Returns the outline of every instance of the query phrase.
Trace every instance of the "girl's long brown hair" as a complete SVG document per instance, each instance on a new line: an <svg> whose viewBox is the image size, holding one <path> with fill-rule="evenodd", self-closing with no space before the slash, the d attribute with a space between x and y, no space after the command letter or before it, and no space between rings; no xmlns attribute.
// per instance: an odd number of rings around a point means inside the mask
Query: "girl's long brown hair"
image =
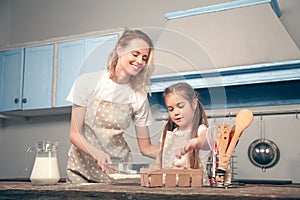
<svg viewBox="0 0 300 200"><path fill-rule="evenodd" d="M163 97L165 100L166 95L170 94L170 93L181 96L183 98L187 100L190 104L192 107L192 104L195 99L197 100L197 104L196 108L194 112L193 124L191 132L191 139L197 137L198 127L202 124L206 125L208 128L208 123L206 113L202 104L199 99L199 96L197 92L188 84L184 82L179 82L181 83L174 84L165 89L164 94L163 92ZM190 167L195 169L199 168L200 161L199 158L199 150L194 149L189 153L190 161ZM161 156L163 149L167 132L168 131L173 131L175 127L176 129L176 124L171 121L170 117L164 128L162 137L161 150Z"/></svg>

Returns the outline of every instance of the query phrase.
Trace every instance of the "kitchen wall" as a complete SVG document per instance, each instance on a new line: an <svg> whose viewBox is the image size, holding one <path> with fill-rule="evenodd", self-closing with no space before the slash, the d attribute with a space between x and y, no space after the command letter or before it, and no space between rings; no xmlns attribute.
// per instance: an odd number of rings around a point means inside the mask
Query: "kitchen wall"
<svg viewBox="0 0 300 200"><path fill-rule="evenodd" d="M126 26L131 27L164 27L166 20L163 16L165 13L194 8L232 1L230 0L208 0L196 1L188 0L184 1L176 0L166 0L162 2L158 0L148 1L129 0L122 3L116 0L109 1L101 0L90 0L86 1L76 0L49 1L45 0L0 0L0 23L1 27L0 38L0 49L30 42L39 41L97 31L121 28ZM296 25L300 15L299 11L300 7L299 1L295 0L277 0L282 12L280 19L297 45L300 46L300 27Z"/></svg>
<svg viewBox="0 0 300 200"><path fill-rule="evenodd" d="M297 171L300 166L300 152L298 147L300 124L300 116L294 112L300 110L300 105L288 105L284 106L262 107L250 107L249 109L256 113L264 112L269 113L289 110L295 114L271 115L263 116L262 118L264 129L260 129L261 118L260 115L255 116L253 122L243 134L237 146L235 153L236 159L235 179L241 179L286 180L300 183L300 175ZM1 161L0 168L0 179L19 178L28 178L30 175L30 171L33 164L35 153L34 151L28 154L27 162L25 162L26 150L40 140L45 140L60 141L58 149L58 158L61 176L65 178L65 170L67 162L67 154L70 144L68 137L70 114L64 115L56 115L45 117L34 117L5 120L3 120L0 129L0 157ZM248 147L254 140L262 137L262 136L273 141L278 147L280 151L280 159L278 164L264 172L261 168L254 166L250 161L248 157ZM128 141L133 153L133 157L135 161L141 161L152 164L153 160L142 156L139 152L132 126L127 131L125 135L126 140ZM164 121L154 120L150 128L152 143L157 144L164 125ZM234 117L227 116L220 118L211 118L208 122L218 124L226 123L233 127L234 122ZM219 113L228 115L231 113L233 116L240 108L234 109L220 110ZM152 107L154 115L154 119L160 119L164 113L158 113L156 109ZM207 109L207 114L213 116L211 111ZM218 116L217 111L212 112ZM27 166L29 171L24 171Z"/></svg>
<svg viewBox="0 0 300 200"><path fill-rule="evenodd" d="M0 46L20 44L28 42L44 40L59 37L74 35L89 32L110 29L122 28L126 26L131 27L138 27L142 26L153 27L163 27L165 22L163 15L164 13L193 7L197 7L208 4L210 1L201 1L200 4L191 0L183 2L179 0L173 1L169 0L162 2L158 0L150 1L146 1L130 0L125 2L121 2L116 0L109 1L101 0L90 0L86 1L76 0L50 1L28 0L24 1L20 0L2 0L0 3L1 15L5 16L1 20L1 31L0 36L4 38ZM213 1L217 3L223 1L217 0Z"/></svg>
<svg viewBox="0 0 300 200"><path fill-rule="evenodd" d="M292 181L298 183L300 182L300 174L296 171L300 166L300 151L296 144L300 138L299 134L300 122L300 118L296 112L292 114L266 115L260 115L260 113L270 113L275 112L279 113L287 110L294 111L299 110L300 105L285 105L287 106L253 107L248 108L255 114L253 122L251 124L242 135L235 150L234 167L236 167L235 171L234 179L262 180L283 181ZM274 167L263 169L252 164L248 156L248 151L250 144L260 138L264 138L270 140L275 143L280 152L279 161ZM234 123L234 118L228 117L217 119L209 121L219 124L224 123L228 123L231 127ZM240 109L230 109L227 113L236 112Z"/></svg>
<svg viewBox="0 0 300 200"><path fill-rule="evenodd" d="M105 32L111 29L121 29L126 26L131 27L164 27L166 21L163 16L164 13L204 6L216 3L229 2L224 0L208 0L198 1L188 0L142 1L134 0L122 1L112 0L108 1L89 0L85 1L77 0L62 0L58 1L36 0L0 0L0 49L6 49L23 45L33 44L40 41L54 40L58 38L73 37L93 32ZM0 179L7 178L29 178L30 171L25 171L25 157L27 148L33 145L40 140L60 140L60 145L58 150L61 176L65 178L65 169L67 157L67 153L70 143L68 138L70 113L58 115L14 118L15 119L0 119ZM299 129L299 119L294 115L271 115L266 117L267 137L271 138L279 147L281 151L281 157L280 164L264 173L258 168L251 165L246 153L248 146L254 138L259 137L257 124L258 120L256 119L241 140L237 148L238 170L238 178L288 179L300 183L300 176L296 171L300 166L300 152L296 142L300 140ZM298 24L300 17L300 2L296 0L278 0L282 13L280 20L298 47L300 47L300 28ZM138 153L134 135L131 128L125 136L136 154L136 159L144 159L149 163L151 159L142 158ZM163 121L154 121L151 130L153 142L157 144ZM283 107L250 108L257 111L264 110L275 111ZM299 110L300 105L291 105L283 108L290 110ZM29 154L28 161L31 165L33 161L33 154ZM230 122L230 118L221 119Z"/></svg>

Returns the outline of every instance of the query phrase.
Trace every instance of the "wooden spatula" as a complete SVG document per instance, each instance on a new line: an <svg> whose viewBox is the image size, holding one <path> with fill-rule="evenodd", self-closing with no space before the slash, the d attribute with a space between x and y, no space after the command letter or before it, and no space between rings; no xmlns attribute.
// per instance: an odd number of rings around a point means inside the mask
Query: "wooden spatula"
<svg viewBox="0 0 300 200"><path fill-rule="evenodd" d="M221 129L220 134L220 138L218 144L218 150L219 156L225 155L226 153L227 148L228 148L230 136L230 128L228 124L223 124L221 125L220 126Z"/></svg>
<svg viewBox="0 0 300 200"><path fill-rule="evenodd" d="M220 155L219 161L219 165L218 169L226 171L227 168L231 157L235 148L239 138L245 129L252 123L253 119L253 114L250 110L246 109L241 109L236 116L235 123L235 130L225 154L224 156Z"/></svg>

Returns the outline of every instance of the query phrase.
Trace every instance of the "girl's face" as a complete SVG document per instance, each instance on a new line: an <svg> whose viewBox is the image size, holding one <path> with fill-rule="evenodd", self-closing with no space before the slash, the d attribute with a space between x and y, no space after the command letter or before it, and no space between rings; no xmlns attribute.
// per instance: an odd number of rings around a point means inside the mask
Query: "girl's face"
<svg viewBox="0 0 300 200"><path fill-rule="evenodd" d="M136 38L138 39L132 39L125 48L120 47L116 50L119 56L117 67L120 73L125 73L125 75L130 76L136 76L145 66L148 60L149 56L149 46L144 40L140 39Z"/></svg>
<svg viewBox="0 0 300 200"><path fill-rule="evenodd" d="M169 112L170 119L177 125L178 125L180 130L187 130L192 128L194 113L195 110L197 105L197 100L193 101L192 106L187 100L183 98L179 95L176 95L172 93L170 93L165 96L165 103Z"/></svg>

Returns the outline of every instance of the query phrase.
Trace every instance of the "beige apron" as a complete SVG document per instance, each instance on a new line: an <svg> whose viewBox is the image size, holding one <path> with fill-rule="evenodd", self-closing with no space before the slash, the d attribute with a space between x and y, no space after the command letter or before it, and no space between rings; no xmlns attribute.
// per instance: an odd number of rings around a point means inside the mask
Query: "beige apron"
<svg viewBox="0 0 300 200"><path fill-rule="evenodd" d="M176 157L176 151L182 144L190 139L190 137L188 134L182 135L184 136L179 136L173 133L168 131L168 134L166 135L165 142L163 150L162 168L170 168L174 167L174 163L177 158ZM182 167L188 168L190 167L189 156L189 152L180 158L184 161L184 163Z"/></svg>
<svg viewBox="0 0 300 200"><path fill-rule="evenodd" d="M168 132L167 137L166 135L165 141L162 158L162 168L173 168L177 158L176 157L176 151L183 143L187 142L190 138L191 137L187 134L186 134L182 136L177 135L172 132ZM208 177L207 170L204 164L208 158L203 159L202 157L202 160L200 154L200 164L199 168L203 170L204 174L203 175L203 185L209 185L209 181ZM182 157L180 163L184 163L182 167L189 168L190 166L189 153L188 153L183 156Z"/></svg>
<svg viewBox="0 0 300 200"><path fill-rule="evenodd" d="M132 108L131 104L123 104L106 101L100 99L96 99L87 110L86 113L83 129L83 135L92 145L110 155L111 159L121 161L127 162L131 160L130 151L129 147L123 136L126 129L130 126L132 113ZM99 182L111 182L98 166L96 160L87 155L72 144L69 154L69 158L67 166L67 182L76 183Z"/></svg>

